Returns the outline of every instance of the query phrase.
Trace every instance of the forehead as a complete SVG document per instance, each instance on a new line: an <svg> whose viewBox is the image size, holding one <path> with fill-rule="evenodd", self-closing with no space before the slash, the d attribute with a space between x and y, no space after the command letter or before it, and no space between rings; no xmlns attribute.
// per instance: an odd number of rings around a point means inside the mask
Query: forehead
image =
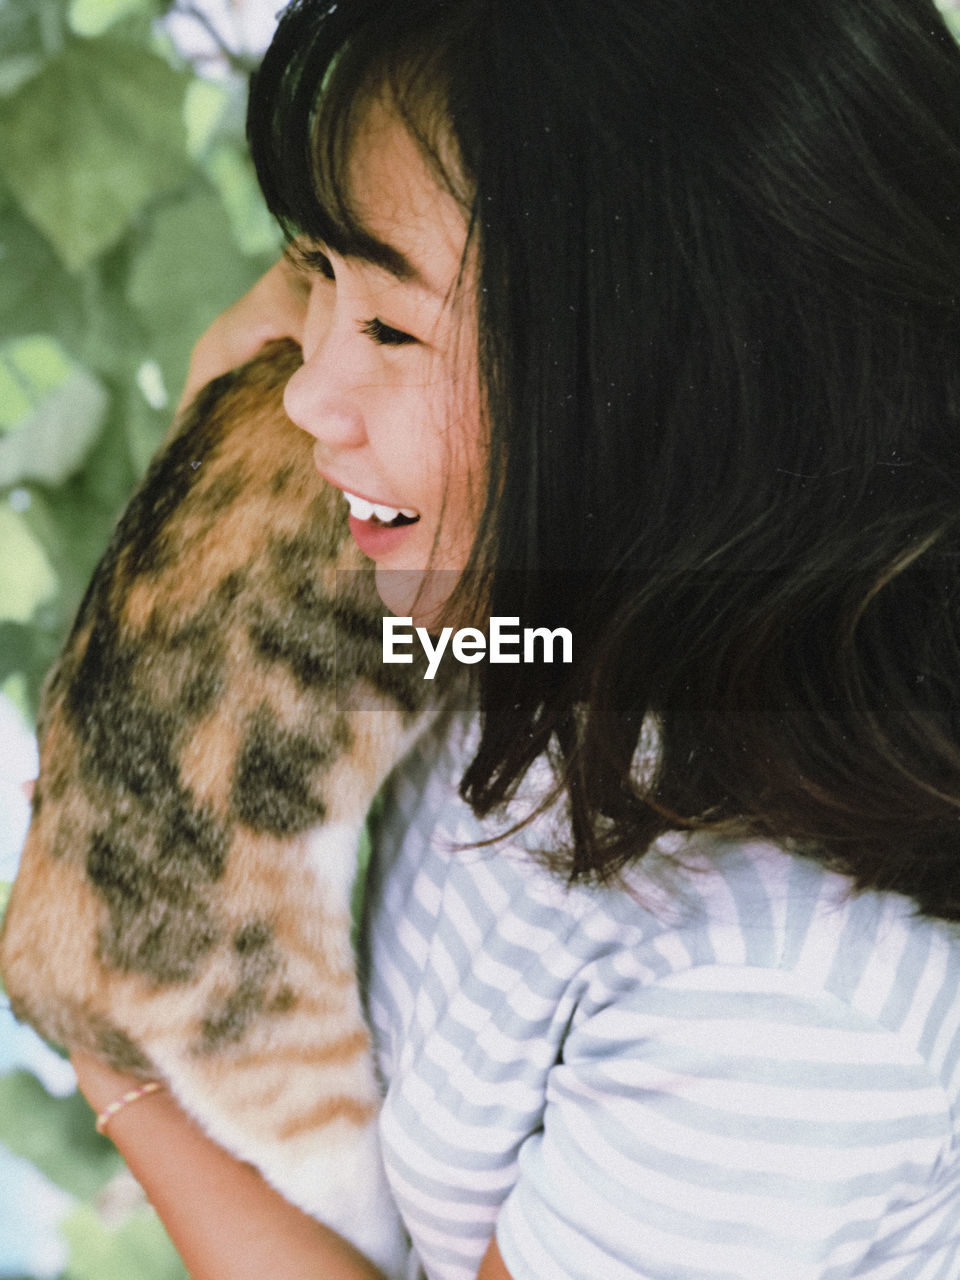
<svg viewBox="0 0 960 1280"><path fill-rule="evenodd" d="M444 295L457 283L467 239L467 224L459 202L439 182L416 140L396 113L378 100L369 105L354 135L347 172L351 209L369 236L370 245L343 246L344 255L366 259L392 275L426 291Z"/></svg>

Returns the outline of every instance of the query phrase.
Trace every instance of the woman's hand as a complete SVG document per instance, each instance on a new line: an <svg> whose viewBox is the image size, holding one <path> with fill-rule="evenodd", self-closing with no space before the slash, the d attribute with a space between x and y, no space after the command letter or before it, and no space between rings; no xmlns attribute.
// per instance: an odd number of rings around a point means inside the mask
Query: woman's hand
<svg viewBox="0 0 960 1280"><path fill-rule="evenodd" d="M267 341L288 337L301 343L309 292L307 282L286 257L282 257L250 290L216 319L197 342L193 350L187 378L178 409L183 410L206 383L252 358Z"/></svg>
<svg viewBox="0 0 960 1280"><path fill-rule="evenodd" d="M383 1280L382 1274L349 1243L284 1200L251 1166L237 1159L213 1142L183 1111L166 1089L150 1094L122 1108L110 1118L106 1131L143 1187L194 1280L259 1280L271 1274L288 1280ZM87 1053L74 1052L72 1060L82 1092L97 1113L143 1082L115 1070Z"/></svg>
<svg viewBox="0 0 960 1280"><path fill-rule="evenodd" d="M92 1109L98 1114L112 1102L143 1084L143 1080L117 1071L101 1060L87 1052L78 1050L71 1053L71 1062L77 1077L78 1086Z"/></svg>

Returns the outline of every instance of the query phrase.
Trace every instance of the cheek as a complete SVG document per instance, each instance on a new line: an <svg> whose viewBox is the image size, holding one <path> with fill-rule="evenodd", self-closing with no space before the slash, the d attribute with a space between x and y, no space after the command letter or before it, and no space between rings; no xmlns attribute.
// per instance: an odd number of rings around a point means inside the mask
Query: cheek
<svg viewBox="0 0 960 1280"><path fill-rule="evenodd" d="M425 377L421 386L410 387L393 399L389 411L394 424L392 434L396 463L406 471L424 504L436 520L452 512L462 514L469 494L484 485L484 453L479 444L479 427L476 395L467 396L451 378L430 381Z"/></svg>
<svg viewBox="0 0 960 1280"><path fill-rule="evenodd" d="M450 445L451 463L451 499L456 502L463 520L471 525L471 545L487 491L489 462L488 435L478 393L474 387L461 400L459 418L451 435Z"/></svg>
<svg viewBox="0 0 960 1280"><path fill-rule="evenodd" d="M470 374L449 380L437 416L443 423L441 434L445 483L450 501L455 501L462 512L476 510L476 495L484 495L486 485L488 443L475 372L471 369Z"/></svg>

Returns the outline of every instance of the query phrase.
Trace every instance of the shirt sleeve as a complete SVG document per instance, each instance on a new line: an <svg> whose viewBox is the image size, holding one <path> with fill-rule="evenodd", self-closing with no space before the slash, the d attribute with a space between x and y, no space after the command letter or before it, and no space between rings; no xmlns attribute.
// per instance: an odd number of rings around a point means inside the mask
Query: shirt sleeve
<svg viewBox="0 0 960 1280"><path fill-rule="evenodd" d="M575 1026L549 1079L543 1125L521 1149L518 1181L501 1209L497 1230L499 1247L513 1280L758 1280L838 1280L856 1276L916 1280L960 1274L960 1173L948 1096L923 1059L897 1035L832 994L806 991L790 971L704 965L627 994Z"/></svg>

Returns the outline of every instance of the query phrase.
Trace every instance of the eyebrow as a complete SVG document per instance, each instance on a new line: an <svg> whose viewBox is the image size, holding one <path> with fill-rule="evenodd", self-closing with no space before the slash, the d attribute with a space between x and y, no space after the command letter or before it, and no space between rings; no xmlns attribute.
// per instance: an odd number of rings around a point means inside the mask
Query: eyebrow
<svg viewBox="0 0 960 1280"><path fill-rule="evenodd" d="M357 260L383 270L401 283L413 285L427 292L438 295L439 291L424 275L417 265L397 247L363 230L354 230L322 237L323 244L343 258ZM311 269L320 269L326 256L322 249L312 249L307 246L294 244L287 247L296 259Z"/></svg>

